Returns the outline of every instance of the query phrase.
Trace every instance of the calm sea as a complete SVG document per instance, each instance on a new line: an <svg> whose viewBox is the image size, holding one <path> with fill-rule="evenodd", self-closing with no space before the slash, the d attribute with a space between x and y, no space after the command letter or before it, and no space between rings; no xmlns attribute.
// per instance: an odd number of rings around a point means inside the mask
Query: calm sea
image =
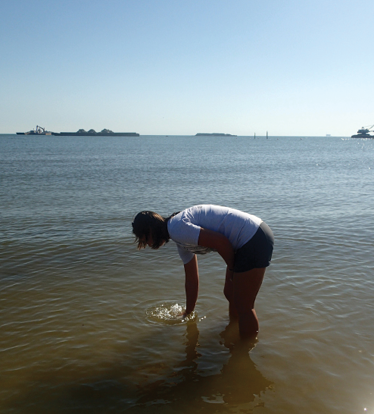
<svg viewBox="0 0 375 414"><path fill-rule="evenodd" d="M58 413L239 413L336 414L373 413L373 384L374 140L328 137L226 137L142 136L138 138L67 138L1 135L0 146L0 413ZM228 325L227 304L222 292L225 267L219 256L213 253L199 258L201 285L195 317L186 322L173 320L173 311L184 305L184 271L173 241L158 251L136 251L131 232L131 220L137 212L146 208L167 215L200 202L231 206L261 217L275 232L275 252L256 303L261 328L257 340L251 344L238 341L236 326Z"/></svg>

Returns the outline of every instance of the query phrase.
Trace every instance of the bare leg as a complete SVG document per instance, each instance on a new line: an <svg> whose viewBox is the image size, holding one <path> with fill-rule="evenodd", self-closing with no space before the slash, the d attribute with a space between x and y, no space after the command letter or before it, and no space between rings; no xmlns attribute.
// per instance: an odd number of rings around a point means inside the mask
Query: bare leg
<svg viewBox="0 0 375 414"><path fill-rule="evenodd" d="M264 276L266 268L256 268L249 271L240 273L235 273L233 279L233 294L232 299L233 305L237 312L238 316L239 328L241 337L246 338L254 336L259 332L259 322L254 307L255 300L261 286Z"/></svg>
<svg viewBox="0 0 375 414"><path fill-rule="evenodd" d="M229 271L227 267L226 276L224 290L224 294L227 299L229 303L229 317L230 321L233 321L238 320L238 313L234 303L233 291L233 280L230 278L233 277L233 273Z"/></svg>

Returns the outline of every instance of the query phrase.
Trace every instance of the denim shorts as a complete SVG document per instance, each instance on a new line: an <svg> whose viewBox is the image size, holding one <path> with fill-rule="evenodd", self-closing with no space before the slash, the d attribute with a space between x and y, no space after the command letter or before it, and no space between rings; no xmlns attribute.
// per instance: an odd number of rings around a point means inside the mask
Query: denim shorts
<svg viewBox="0 0 375 414"><path fill-rule="evenodd" d="M236 273L245 272L257 268L269 267L271 261L274 243L274 237L272 232L268 225L263 221L257 231L251 239L235 252L234 263L234 272Z"/></svg>

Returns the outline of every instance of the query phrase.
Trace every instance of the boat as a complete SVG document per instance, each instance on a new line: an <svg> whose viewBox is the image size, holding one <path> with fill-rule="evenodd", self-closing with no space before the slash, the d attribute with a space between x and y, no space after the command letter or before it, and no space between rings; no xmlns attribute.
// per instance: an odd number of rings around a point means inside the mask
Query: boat
<svg viewBox="0 0 375 414"><path fill-rule="evenodd" d="M373 129L371 129L375 126L373 125L369 127L363 127L357 131L357 134L350 136L353 138L369 138L374 139L374 135L370 135L369 132L373 132Z"/></svg>
<svg viewBox="0 0 375 414"><path fill-rule="evenodd" d="M53 133L49 131L46 131L45 128L42 127L37 125L35 129L36 130L31 130L27 132L18 132L15 134L20 135L52 135Z"/></svg>
<svg viewBox="0 0 375 414"><path fill-rule="evenodd" d="M88 131L83 130L85 129L80 129L76 132L66 132L54 133L53 131L52 135L59 136L133 136L131 137L139 136L139 134L135 132L114 132L108 129L104 129L100 132L96 132L93 128Z"/></svg>

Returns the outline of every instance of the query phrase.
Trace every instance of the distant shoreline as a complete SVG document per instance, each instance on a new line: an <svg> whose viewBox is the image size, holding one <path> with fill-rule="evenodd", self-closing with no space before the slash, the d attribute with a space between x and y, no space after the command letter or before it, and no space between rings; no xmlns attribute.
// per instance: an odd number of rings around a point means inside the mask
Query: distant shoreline
<svg viewBox="0 0 375 414"><path fill-rule="evenodd" d="M223 133L198 133L194 136L238 136L236 135L229 134Z"/></svg>
<svg viewBox="0 0 375 414"><path fill-rule="evenodd" d="M142 134L134 133L141 137L216 137L247 137L253 139L261 139L266 138L266 135L258 135L254 138L254 134L244 135L233 135L229 134L225 135L209 134L200 135L196 134L195 135L189 134ZM323 135L269 135L268 138L324 138L328 139L333 138L351 138L351 135L333 135L329 136ZM47 136L51 138L56 137L65 137L60 133L54 133L59 135L45 134L26 134L18 135L14 131L9 133L0 133L0 136L10 135L28 137ZM118 136L116 135L108 135L110 134L101 135L100 133L95 135L72 135L74 136L109 137ZM67 136L72 136L70 135L64 135Z"/></svg>

